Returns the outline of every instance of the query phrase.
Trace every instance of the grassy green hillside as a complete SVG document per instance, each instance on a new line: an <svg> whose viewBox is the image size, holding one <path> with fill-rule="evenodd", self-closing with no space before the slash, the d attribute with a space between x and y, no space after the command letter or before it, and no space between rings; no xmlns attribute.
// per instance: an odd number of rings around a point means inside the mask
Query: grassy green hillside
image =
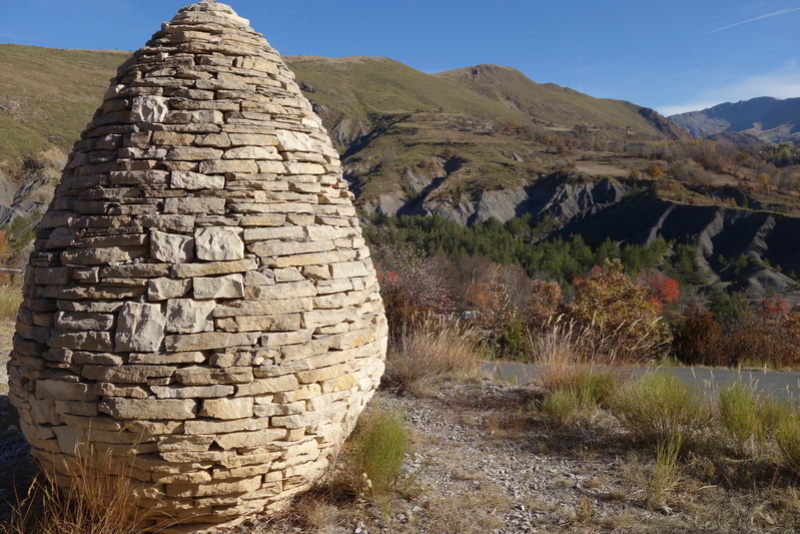
<svg viewBox="0 0 800 534"><path fill-rule="evenodd" d="M387 193L420 195L456 204L486 190L518 186L551 169L563 154L556 133L572 131L577 123L612 140L633 131L642 139L664 139L663 135L637 112L641 108L622 102L595 99L560 86L535 84L513 69L481 66L431 76L391 59L362 57L335 59L302 56L285 58L342 152L348 179L365 202ZM0 44L0 170L12 175L18 172L24 159L54 147L66 154L100 102L111 77L130 52L62 50Z"/></svg>
<svg viewBox="0 0 800 534"><path fill-rule="evenodd" d="M436 181L436 195L455 201L484 189L494 189L518 184L536 173L536 165L514 160L510 154L531 152L524 140L499 134L504 124L534 125L530 118L498 101L451 80L428 75L391 59L361 57L337 59L313 57L286 57L286 62L295 73L306 95L313 103L343 153L350 179L362 200L374 199L380 195L405 190L410 197Z"/></svg>
<svg viewBox="0 0 800 534"><path fill-rule="evenodd" d="M54 145L65 152L69 150L100 103L109 81L117 66L129 56L130 52L106 51L59 50L17 45L0 45L0 160L15 169L25 157L34 155Z"/></svg>
<svg viewBox="0 0 800 534"><path fill-rule="evenodd" d="M343 115L360 120L368 120L372 114L392 114L418 111L464 113L488 119L520 120L520 115L493 99L479 94L452 81L425 74L399 62L385 58L359 57L335 59L304 56L285 57L288 66L294 71L310 99L318 104L333 108Z"/></svg>
<svg viewBox="0 0 800 534"><path fill-rule="evenodd" d="M538 122L553 126L572 127L577 124L596 129L610 129L610 136L617 136L620 130L631 131L646 137L661 137L660 132L638 112L643 108L627 102L608 99L598 99L579 92L550 83L540 84L532 81L514 68L491 65L478 65L435 74L437 78L452 80L479 93L501 102L533 118Z"/></svg>
<svg viewBox="0 0 800 534"><path fill-rule="evenodd" d="M541 172L550 172L560 159L558 134L575 130L577 125L605 139L621 139L632 134L640 139L666 139L665 135L639 113L642 108L626 102L598 99L551 84L536 84L514 69L484 65L430 76L391 59L362 57L336 59L305 57L285 57L308 98L312 101L342 152L350 181L363 202L371 201L384 194L404 192L409 199L423 191L429 199L457 204L483 191L514 187L528 182Z"/></svg>

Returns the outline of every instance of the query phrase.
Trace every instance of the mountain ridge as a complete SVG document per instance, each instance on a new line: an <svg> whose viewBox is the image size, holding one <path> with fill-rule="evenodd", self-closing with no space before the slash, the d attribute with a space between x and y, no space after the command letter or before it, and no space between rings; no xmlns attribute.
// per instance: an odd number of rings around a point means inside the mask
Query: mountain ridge
<svg viewBox="0 0 800 534"><path fill-rule="evenodd" d="M673 115L667 117L688 132L699 137L708 137L719 134L734 133L749 134L762 141L770 143L791 142L800 145L800 98L779 99L765 96L734 102L726 102L702 110Z"/></svg>

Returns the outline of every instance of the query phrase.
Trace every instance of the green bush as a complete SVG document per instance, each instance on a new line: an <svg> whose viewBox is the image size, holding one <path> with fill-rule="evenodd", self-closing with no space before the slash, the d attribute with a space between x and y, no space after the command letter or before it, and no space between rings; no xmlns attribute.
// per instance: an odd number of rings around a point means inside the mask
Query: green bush
<svg viewBox="0 0 800 534"><path fill-rule="evenodd" d="M596 411L596 405L590 404L576 391L568 389L554 391L546 395L544 399L536 405L538 410L549 424L558 427L563 427L570 426L578 422L588 420Z"/></svg>
<svg viewBox="0 0 800 534"><path fill-rule="evenodd" d="M774 421L776 412L774 401L770 398L762 400L757 397L752 388L744 385L740 379L720 391L718 401L718 415L721 428L721 436L723 448L730 453L738 457L752 456L766 447L768 429Z"/></svg>
<svg viewBox="0 0 800 534"><path fill-rule="evenodd" d="M784 461L785 465L797 475L800 476L800 419L796 409L786 409L777 425L775 435L775 439Z"/></svg>
<svg viewBox="0 0 800 534"><path fill-rule="evenodd" d="M570 371L565 371L558 381L550 382L551 389L537 406L539 412L543 414L550 424L561 427L592 419L596 415L598 405L607 403L613 396L620 385L617 376L609 371L595 371L590 366L574 365Z"/></svg>
<svg viewBox="0 0 800 534"><path fill-rule="evenodd" d="M368 414L362 419L351 441L352 454L351 474L356 495L363 496L380 497L386 495L396 483L404 460L410 446L403 417L397 412L374 411Z"/></svg>
<svg viewBox="0 0 800 534"><path fill-rule="evenodd" d="M689 386L680 382L675 376L662 370L648 373L628 386L619 390L611 405L612 413L631 434L633 438L645 443L657 445L676 439L683 445L693 443L710 419L709 412L698 395L691 390Z"/></svg>

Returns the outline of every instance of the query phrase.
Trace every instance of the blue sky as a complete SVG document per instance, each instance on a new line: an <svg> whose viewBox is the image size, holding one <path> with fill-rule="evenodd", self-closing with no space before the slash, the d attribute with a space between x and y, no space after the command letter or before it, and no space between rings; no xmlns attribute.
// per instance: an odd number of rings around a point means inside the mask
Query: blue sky
<svg viewBox="0 0 800 534"><path fill-rule="evenodd" d="M626 100L670 114L758 96L800 97L800 0L582 0L407 0L285 1L263 0L229 0L230 4L283 55L313 55L336 57L359 55L389 57L429 73L484 63L513 66L538 83L553 82L594 96ZM50 47L133 50L141 47L162 22L170 19L188 0L2 0L4 17L0 21L0 42Z"/></svg>

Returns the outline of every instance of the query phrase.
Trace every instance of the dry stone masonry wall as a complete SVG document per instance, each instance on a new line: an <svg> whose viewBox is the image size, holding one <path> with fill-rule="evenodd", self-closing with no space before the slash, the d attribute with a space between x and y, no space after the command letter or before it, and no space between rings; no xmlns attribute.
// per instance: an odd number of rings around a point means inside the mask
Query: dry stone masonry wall
<svg viewBox="0 0 800 534"><path fill-rule="evenodd" d="M162 526L179 519L183 532L237 520L249 513L279 508L293 495L310 487L350 431L381 378L386 345L386 324L376 278L336 153L324 129L276 51L228 6L208 0L185 7L119 70L95 116L76 145L40 229L29 264L9 370L12 401L20 411L21 425L36 457L68 483L76 456L112 457L111 467L129 477L144 509L159 511Z"/></svg>

